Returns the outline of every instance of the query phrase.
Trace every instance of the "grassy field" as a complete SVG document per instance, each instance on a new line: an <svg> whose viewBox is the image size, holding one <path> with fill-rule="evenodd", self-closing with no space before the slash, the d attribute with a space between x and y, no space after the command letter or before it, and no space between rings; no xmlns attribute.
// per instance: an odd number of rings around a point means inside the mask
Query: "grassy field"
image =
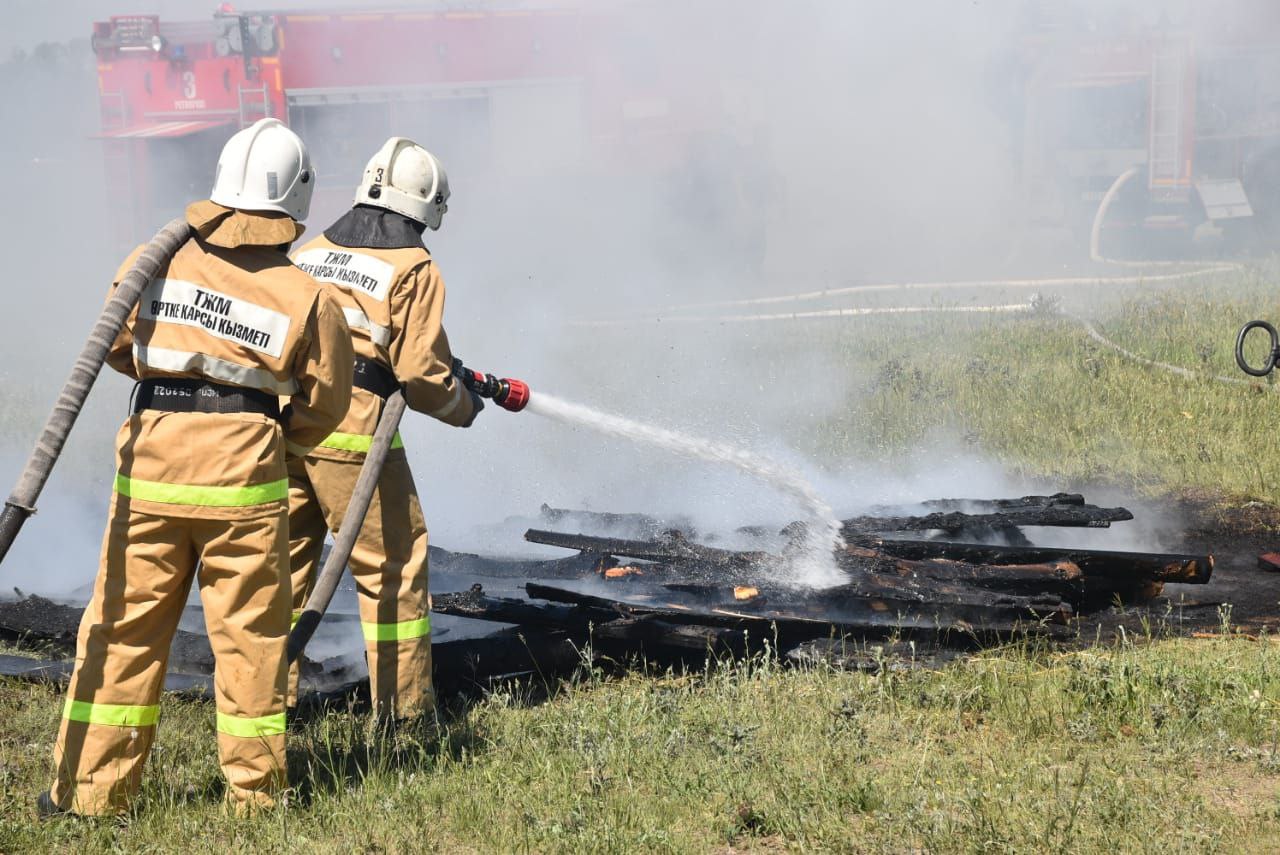
<svg viewBox="0 0 1280 855"><path fill-rule="evenodd" d="M1139 641L1068 654L1021 648L993 653L938 672L891 672L879 677L817 669L782 668L767 658L698 675L636 675L606 680L589 673L557 690L549 703L529 705L504 692L445 717L442 738L419 732L380 738L363 718L334 713L311 723L292 741L291 760L300 791L289 808L243 822L222 814L209 706L167 697L157 755L146 783L143 807L126 823L71 821L36 824L30 810L31 795L44 783L58 702L56 691L11 685L0 696L4 751L0 846L6 853L60 850L404 852L417 851L722 851L789 848L852 852L1273 851L1280 834L1280 657L1270 641Z"/></svg>
<svg viewBox="0 0 1280 855"><path fill-rule="evenodd" d="M1077 483L1111 482L1154 495L1207 492L1280 504L1280 431L1273 429L1280 411L1280 396L1267 380L1250 387L1205 380L1191 381L1142 366L1091 340L1077 320L1049 310L1037 316L949 315L829 326L791 345L802 349L818 336L826 338L853 375L866 379L852 389L848 405L814 432L809 450L816 455L843 459L867 452L884 457L923 446L936 436L959 437L1012 472ZM1212 375L1245 378L1233 358L1235 333L1248 319L1280 317L1280 299L1264 272L1242 271L1208 281L1137 294L1102 311L1067 306L1095 320L1105 337L1142 356Z"/></svg>
<svg viewBox="0 0 1280 855"><path fill-rule="evenodd" d="M1280 653L1270 639L1170 639L1157 625L1141 636L1070 653L1017 645L933 671L890 672L879 676L783 667L768 657L695 675L639 674L609 678L588 669L535 704L516 689L444 713L441 730L379 735L362 716L332 712L305 723L291 743L292 776L298 790L289 808L239 822L221 813L211 705L168 697L141 809L125 823L34 820L33 796L45 786L60 700L56 689L0 683L0 851L562 851L720 851L795 849L857 852L1280 851ZM823 457L918 448L940 433L961 437L1012 470L1078 484L1105 480L1161 497L1188 493L1280 503L1280 440L1272 422L1280 400L1270 391L1156 374L1096 345L1069 319L1047 313L1032 318L953 316L815 325L783 334L779 347L810 353L816 340L857 377L846 405L809 435L809 450ZM1280 316L1263 274L1251 273L1114 302L1096 315L1106 335L1143 355L1216 374L1237 375L1230 354L1236 328L1248 318Z"/></svg>

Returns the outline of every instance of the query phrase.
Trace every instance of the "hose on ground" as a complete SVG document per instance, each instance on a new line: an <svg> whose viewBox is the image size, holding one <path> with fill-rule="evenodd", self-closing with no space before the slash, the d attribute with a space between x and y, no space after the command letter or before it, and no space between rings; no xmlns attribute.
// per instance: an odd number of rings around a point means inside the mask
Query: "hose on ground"
<svg viewBox="0 0 1280 855"><path fill-rule="evenodd" d="M1079 324L1092 340L1116 352L1125 358L1149 368L1155 368L1191 380L1202 380L1206 379L1229 384L1256 387L1258 383L1242 378L1206 374L1183 367L1150 359L1139 355L1104 337L1091 322L1080 316L1070 313L1064 313L1064 315Z"/></svg>
<svg viewBox="0 0 1280 855"><path fill-rule="evenodd" d="M1129 265L1134 263L1116 259L1109 259L1102 256L1100 249L1102 225L1111 206L1121 189L1141 171L1139 167L1133 167L1121 174L1113 183L1105 193L1099 204L1092 223L1090 237L1090 257L1093 262L1121 265Z"/></svg>

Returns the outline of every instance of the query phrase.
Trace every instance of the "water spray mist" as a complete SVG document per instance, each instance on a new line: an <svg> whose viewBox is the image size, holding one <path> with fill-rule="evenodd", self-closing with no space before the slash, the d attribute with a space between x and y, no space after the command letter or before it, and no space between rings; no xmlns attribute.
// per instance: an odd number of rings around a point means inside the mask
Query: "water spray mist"
<svg viewBox="0 0 1280 855"><path fill-rule="evenodd" d="M655 446L682 456L735 467L796 500L805 509L809 525L807 540L801 558L793 564L793 578L780 581L816 587L831 587L848 581L835 564L833 552L844 547L840 523L833 511L807 480L780 464L757 454L716 441L687 435L599 411L539 392L530 396L527 411L565 423L584 426L601 433Z"/></svg>

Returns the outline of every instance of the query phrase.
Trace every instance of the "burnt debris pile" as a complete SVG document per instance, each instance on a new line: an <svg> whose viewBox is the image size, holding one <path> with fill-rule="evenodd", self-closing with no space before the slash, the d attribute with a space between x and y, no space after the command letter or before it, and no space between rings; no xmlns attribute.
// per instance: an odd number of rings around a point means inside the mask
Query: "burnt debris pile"
<svg viewBox="0 0 1280 855"><path fill-rule="evenodd" d="M1102 528L1133 519L1127 509L1092 506L1075 494L996 500L946 500L882 509L843 522L844 547L832 556L845 581L827 588L795 585L795 568L811 542L803 525L741 527L727 537L699 531L685 518L543 508L524 539L573 553L528 561L432 549L433 658L439 693L480 690L498 680L527 674L546 679L581 665L585 651L615 661L702 663L708 655L741 656L767 645L795 661L823 660L842 667L881 668L886 650L909 649L914 663L933 661L1023 634L1059 641L1075 637L1081 618L1120 602L1135 604L1159 595L1165 583L1206 584L1214 567L1212 556L1036 545L1034 532L1048 528ZM36 679L66 680L83 596L55 601L21 594L0 602L0 639L46 658L0 656L0 672ZM340 606L325 615L314 660L303 660L303 685L317 695L349 692L364 679L361 634L351 591L346 609ZM169 688L208 692L213 664L198 604L193 601L184 615L170 655Z"/></svg>
<svg viewBox="0 0 1280 855"><path fill-rule="evenodd" d="M527 582L521 595L496 596L477 583L468 591L434 596L434 610L441 614L518 625L527 645L541 639L587 642L610 655L640 654L659 661L711 652L738 655L764 640L796 658L813 658L815 650L904 638L931 649L964 649L1000 641L1019 633L1066 639L1075 633L1074 618L1115 604L1143 602L1160 594L1165 583L1205 584L1213 568L1212 556L1034 546L1026 530L1037 527L1105 527L1134 518L1128 510L1093 506L1074 493L995 500L944 500L925 502L914 515L893 507L843 522L846 546L833 557L848 581L834 587L808 588L788 584L788 573L805 538L802 524L793 524L773 539L773 548L728 549L696 542L687 530L660 527L662 521L645 515L596 514L543 507L544 521L598 529L628 528L649 536L629 539L532 528L524 534L527 541L578 551L556 565L590 571L575 578L563 575L557 583ZM742 539L768 541L770 533L759 526L737 530Z"/></svg>

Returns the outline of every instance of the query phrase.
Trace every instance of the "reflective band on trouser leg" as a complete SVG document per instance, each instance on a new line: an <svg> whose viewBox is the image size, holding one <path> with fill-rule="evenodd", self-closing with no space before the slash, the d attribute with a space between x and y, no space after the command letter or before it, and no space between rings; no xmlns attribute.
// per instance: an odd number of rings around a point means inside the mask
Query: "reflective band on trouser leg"
<svg viewBox="0 0 1280 855"><path fill-rule="evenodd" d="M365 640L371 642L396 641L410 640L430 636L430 616L397 623L361 623Z"/></svg>
<svg viewBox="0 0 1280 855"><path fill-rule="evenodd" d="M63 717L72 721L97 725L132 727L155 726L160 712L158 705L134 705L100 704L68 698L64 706Z"/></svg>
<svg viewBox="0 0 1280 855"><path fill-rule="evenodd" d="M213 507L236 507L249 506L285 500L288 494L288 479L254 485L240 486L183 485L134 479L117 473L115 480L115 492L130 498L161 503Z"/></svg>
<svg viewBox="0 0 1280 855"><path fill-rule="evenodd" d="M341 450L362 453L368 453L371 448L373 439L372 435L352 434L336 432L331 434L320 443L318 447L337 450ZM391 448L396 449L404 447L401 435L397 432L393 437Z"/></svg>
<svg viewBox="0 0 1280 855"><path fill-rule="evenodd" d="M286 733L286 714L282 712L258 717L239 717L218 712L216 716L217 730L221 733L236 737L247 738L255 738L282 734Z"/></svg>

